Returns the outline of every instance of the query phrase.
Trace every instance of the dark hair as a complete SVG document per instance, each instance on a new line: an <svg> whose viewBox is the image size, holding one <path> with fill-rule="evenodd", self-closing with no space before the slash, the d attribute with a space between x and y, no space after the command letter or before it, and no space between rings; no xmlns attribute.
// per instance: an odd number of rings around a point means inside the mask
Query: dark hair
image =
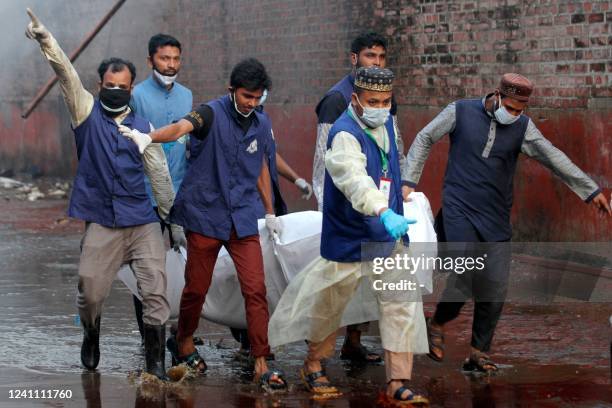
<svg viewBox="0 0 612 408"><path fill-rule="evenodd" d="M387 46L387 42L386 38L376 32L366 32L368 33L363 33L354 39L351 45L351 53L359 54L363 49L370 48L374 46L381 46L386 50Z"/></svg>
<svg viewBox="0 0 612 408"><path fill-rule="evenodd" d="M180 42L174 37L163 33L159 33L151 37L148 44L148 48L149 56L152 57L157 52L158 48L166 46L172 46L176 47L181 51L182 51Z"/></svg>
<svg viewBox="0 0 612 408"><path fill-rule="evenodd" d="M131 76L131 83L133 83L135 79L136 75L136 69L133 63L128 60L125 60L121 58L114 57L106 59L101 62L98 68L98 73L102 82L104 75L109 69L114 73L121 71L127 67L129 69Z"/></svg>
<svg viewBox="0 0 612 408"><path fill-rule="evenodd" d="M271 89L272 83L263 64L254 58L247 58L238 63L232 70L230 78L230 86L235 89L240 88L244 88L250 91L255 91L261 89Z"/></svg>

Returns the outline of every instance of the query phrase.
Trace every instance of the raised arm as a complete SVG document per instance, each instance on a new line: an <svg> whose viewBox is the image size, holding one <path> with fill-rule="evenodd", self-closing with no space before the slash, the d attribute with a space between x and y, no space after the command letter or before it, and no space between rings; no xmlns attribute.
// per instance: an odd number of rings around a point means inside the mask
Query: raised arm
<svg viewBox="0 0 612 408"><path fill-rule="evenodd" d="M26 36L31 39L38 41L41 51L58 77L61 91L65 102L69 111L73 128L77 127L88 117L92 110L94 102L93 95L84 88L80 79L69 59L51 34L44 26L32 11L28 7L27 12L31 20L26 30Z"/></svg>

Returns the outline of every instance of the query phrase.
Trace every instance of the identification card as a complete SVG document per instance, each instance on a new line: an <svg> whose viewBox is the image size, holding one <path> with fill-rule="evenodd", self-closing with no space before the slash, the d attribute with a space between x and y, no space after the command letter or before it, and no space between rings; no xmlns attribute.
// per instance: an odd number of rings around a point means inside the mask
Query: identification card
<svg viewBox="0 0 612 408"><path fill-rule="evenodd" d="M383 177L380 180L379 186L379 190L384 194L388 202L390 195L392 179Z"/></svg>

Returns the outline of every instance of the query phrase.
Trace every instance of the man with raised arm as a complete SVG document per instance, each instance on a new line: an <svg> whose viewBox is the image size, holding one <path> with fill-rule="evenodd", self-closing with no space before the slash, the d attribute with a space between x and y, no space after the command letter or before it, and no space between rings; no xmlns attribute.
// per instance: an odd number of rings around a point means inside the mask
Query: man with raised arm
<svg viewBox="0 0 612 408"><path fill-rule="evenodd" d="M166 379L164 366L165 346L165 327L170 311L166 296L165 253L160 227L145 190L144 173L149 177L162 219L166 218L173 203L174 195L168 170L161 146L157 144L149 146L143 153L118 131L120 123L146 132L151 130L150 123L132 112L128 106L136 72L131 62L118 58L103 60L98 69L100 78L98 99L84 88L74 68L54 38L33 13L28 9L31 20L26 31L27 37L38 41L42 53L58 76L61 90L70 114L77 150L78 166L67 215L87 222L81 250L77 303L84 333L80 359L87 369L94 370L98 365L100 356L99 341L102 306L121 265L129 262L136 276L144 307L144 334L146 371L162 379Z"/></svg>

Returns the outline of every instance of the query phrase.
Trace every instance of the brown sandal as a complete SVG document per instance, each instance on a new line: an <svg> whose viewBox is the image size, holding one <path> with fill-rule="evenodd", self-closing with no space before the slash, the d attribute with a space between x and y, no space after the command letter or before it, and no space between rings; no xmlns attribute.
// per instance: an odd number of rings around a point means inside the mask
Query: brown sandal
<svg viewBox="0 0 612 408"><path fill-rule="evenodd" d="M429 351L428 356L435 361L440 362L444 359L444 335L441 329L432 327L431 323L432 323L433 318L426 318L427 328L427 332L429 347Z"/></svg>

